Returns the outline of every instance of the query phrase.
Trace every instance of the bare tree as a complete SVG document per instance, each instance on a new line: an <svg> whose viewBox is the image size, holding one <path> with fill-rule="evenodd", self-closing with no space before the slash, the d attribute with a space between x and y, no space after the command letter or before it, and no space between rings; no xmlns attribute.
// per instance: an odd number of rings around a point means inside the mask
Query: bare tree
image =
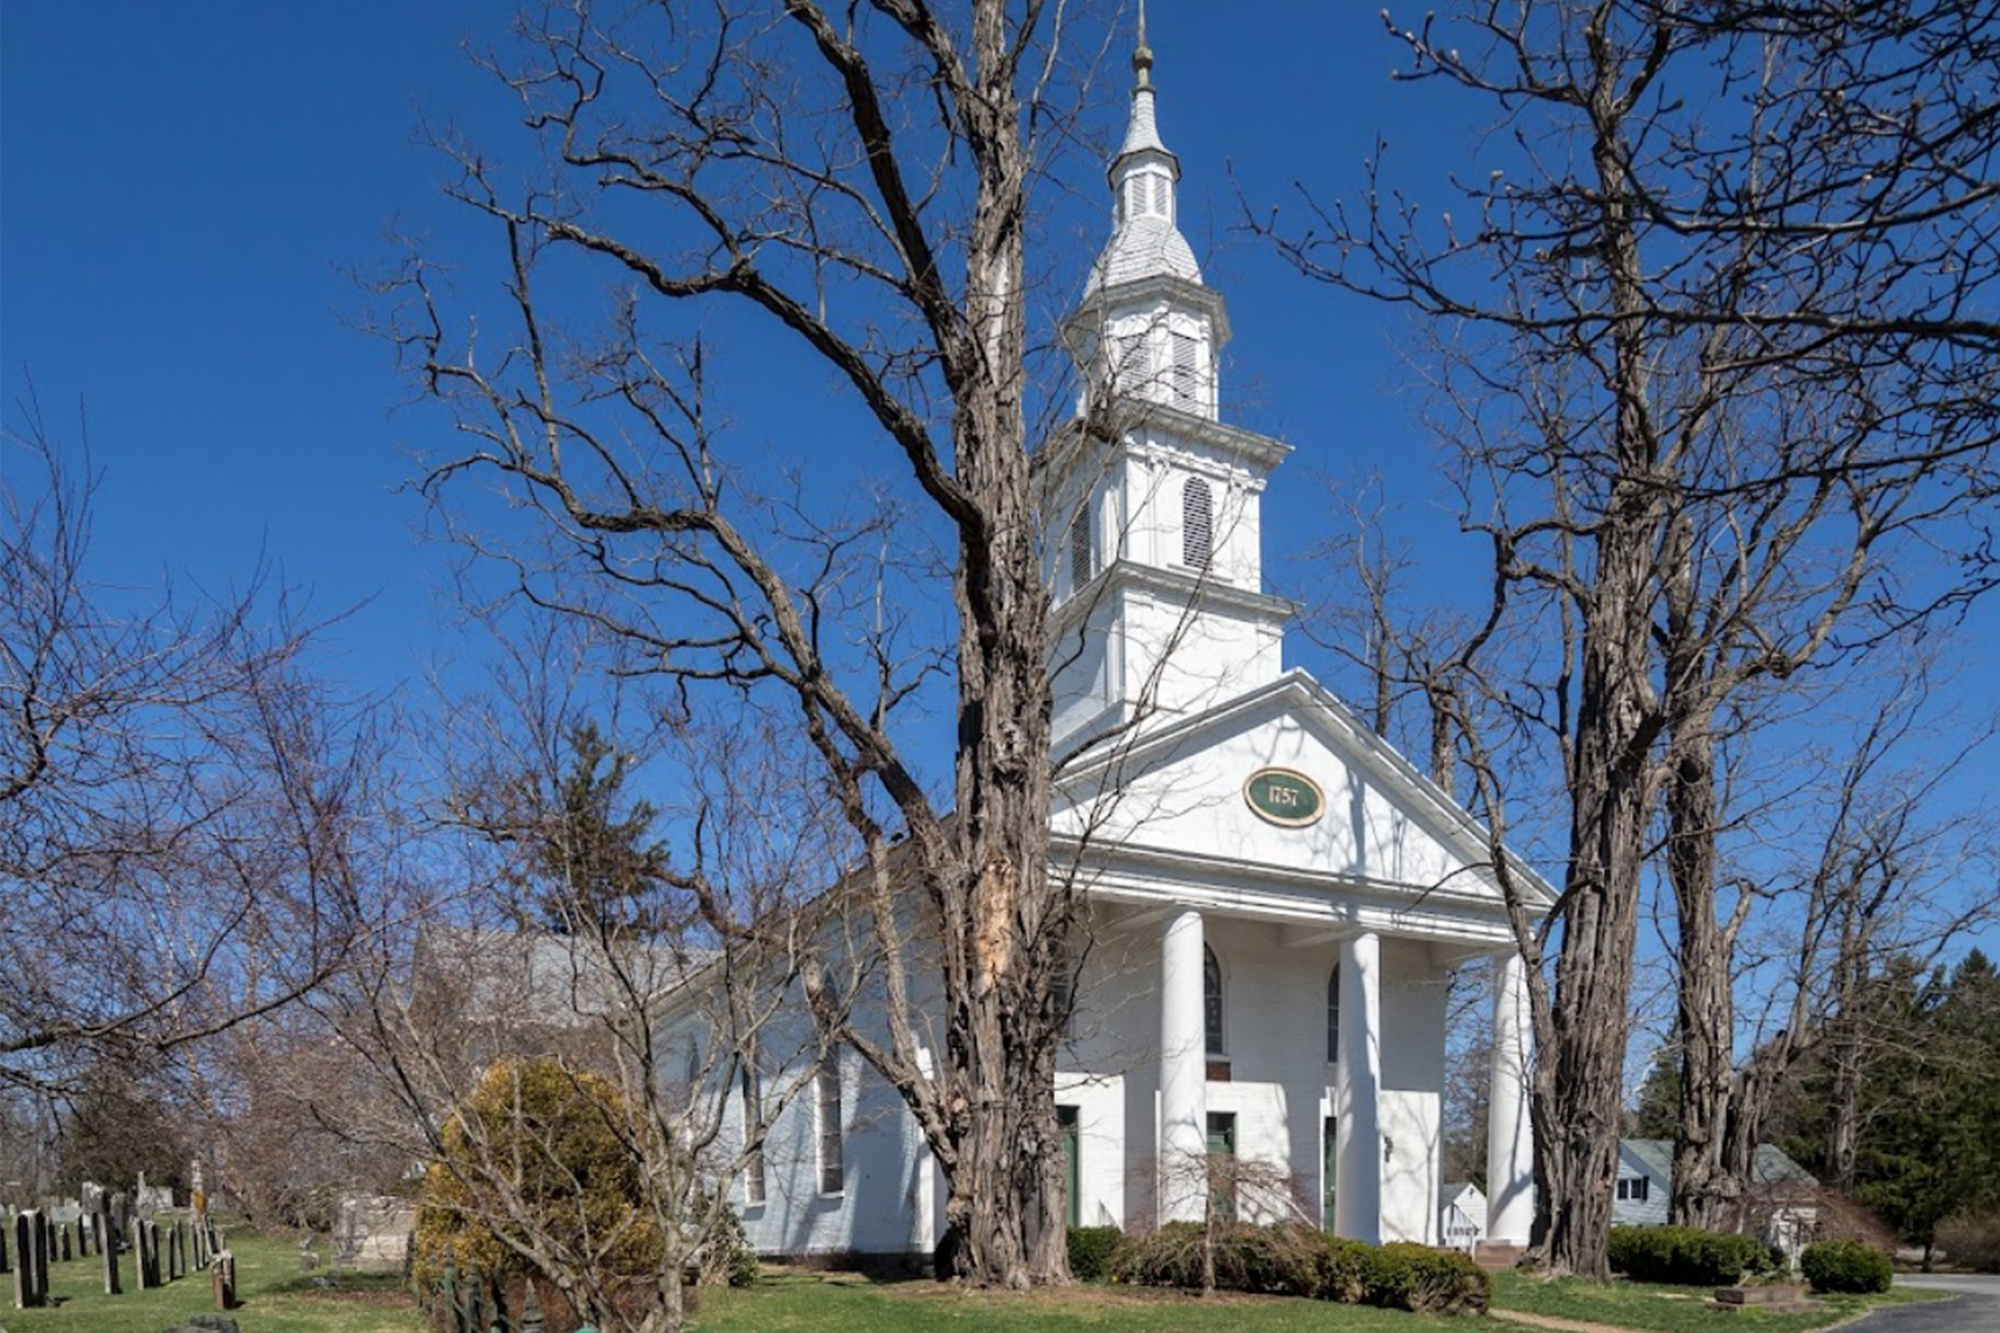
<svg viewBox="0 0 2000 1333"><path fill-rule="evenodd" d="M810 745L863 855L859 872L889 1019L885 1034L847 1025L841 1033L904 1098L949 1183L943 1256L965 1278L1014 1286L1063 1278L1062 1163L1051 1089L1076 885L1049 872L1050 743L1047 609L1032 469L1030 187L1051 168L1093 53L1073 54L1072 11L1035 0L979 0L949 9L919 0L882 0L843 9L805 0L633 7L608 14L580 1L547 6L517 29L517 56L491 66L520 100L549 172L518 191L473 147L446 144L464 170L452 194L490 222L505 256L509 311L472 341L428 264L409 266L393 335L424 392L449 406L474 445L428 473L428 494L459 504L465 479L484 475L565 544L557 565L512 564L529 601L589 617L628 646L627 664L695 691L715 685L773 701ZM741 305L799 344L858 403L916 495L850 516L809 511L803 494L759 498L744 449L718 431L710 348L654 331L685 301ZM556 257L593 264L629 292L591 339L567 340L552 315L548 271ZM923 778L899 721L934 679L955 681L956 750L948 801ZM907 602L950 573L952 645L942 652L911 624ZM936 995L937 1035L928 1044L912 1005L919 989ZM912 929L936 950L913 979ZM915 580L887 571L906 557L930 566ZM593 580L608 594L585 605L577 589Z"/></svg>
<svg viewBox="0 0 2000 1333"><path fill-rule="evenodd" d="M72 465L30 396L4 440L0 598L0 889L9 904L0 921L0 1081L56 1093L83 1068L139 1051L154 1058L291 1003L324 981L369 922L374 894L366 868L382 748L367 709L347 707L304 675L300 659L307 637L257 579L231 599L192 596L169 581L154 591L117 585L91 566L92 502L99 481L80 445Z"/></svg>
<svg viewBox="0 0 2000 1333"><path fill-rule="evenodd" d="M790 1107L817 1089L847 1014L838 1000L807 1006L805 993L857 995L871 979L872 950L842 947L846 902L824 875L852 834L824 804L822 783L754 713L711 723L682 718L654 732L623 728L617 708L605 715L612 762L660 800L624 795L580 817L572 781L602 756L565 750L576 719L566 706L537 703L504 751L467 744L471 728L456 732L452 812L472 890L440 896L415 937L383 950L325 1012L350 1049L372 1066L380 1096L322 1112L355 1141L394 1146L431 1168L424 1207L441 1221L420 1227L420 1238L474 1232L493 1246L487 1278L517 1277L554 1289L577 1317L601 1328L651 1333L682 1328L690 1309L685 1278L723 1255L739 1232L733 1206L762 1192L769 1135ZM579 1169L572 1140L579 1133L618 1163L615 1181ZM542 919L522 928L517 885L532 878ZM680 849L672 859L637 854L659 838ZM496 736L492 714L471 708L473 727ZM660 717L657 699L634 714Z"/></svg>
<svg viewBox="0 0 2000 1333"><path fill-rule="evenodd" d="M1436 329L1445 434L1459 450L1464 520L1492 549L1496 612L1541 625L1549 649L1522 663L1479 663L1487 693L1548 747L1569 799L1563 893L1541 939L1558 942L1552 978L1530 977L1541 1048L1534 1081L1542 1258L1557 1270L1604 1275L1637 920L1654 810L1666 799L1672 828L1666 863L1682 900L1684 1005L1707 1006L1730 977L1713 883L1715 726L1731 699L1962 603L1992 583L1992 550L1981 508L1994 493L1992 393L2000 326L1988 313L1997 226L1990 5L1741 6L1635 0L1520 0L1460 6L1455 36L1433 26L1396 33L1424 77L1476 94L1503 116L1514 144L1485 181L1456 185L1464 221L1427 217L1379 174L1359 209L1313 209L1314 229L1281 240L1308 275L1415 311ZM1727 1081L1727 1036L1687 1045L1706 1118ZM1505 826L1491 740L1462 739L1486 765L1475 778L1494 828ZM1703 1192L1718 1138L1704 1121L1684 1154L1690 1191ZM1523 921L1519 933L1532 963L1543 956Z"/></svg>

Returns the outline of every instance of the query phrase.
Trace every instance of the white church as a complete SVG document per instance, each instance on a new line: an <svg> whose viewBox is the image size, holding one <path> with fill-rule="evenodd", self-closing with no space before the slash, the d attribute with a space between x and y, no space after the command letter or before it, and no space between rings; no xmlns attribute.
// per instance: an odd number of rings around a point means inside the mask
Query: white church
<svg viewBox="0 0 2000 1333"><path fill-rule="evenodd" d="M1055 799L1054 855L1087 883L1091 940L1055 1090L1068 1155L1071 1222L1131 1227L1202 1214L1209 1184L1177 1182L1163 1165L1223 1152L1289 1182L1293 1212L1354 1239L1443 1244L1439 1174L1449 972L1473 959L1491 958L1496 976L1486 1229L1489 1242L1525 1244L1533 1220L1532 1151L1521 1056L1529 1042L1522 974L1481 826L1308 675L1281 663L1287 604L1262 589L1259 508L1266 481L1290 447L1221 420L1217 356L1231 334L1223 298L1208 286L1177 224L1178 161L1161 140L1142 27L1127 134L1109 169L1116 222L1066 330L1088 382L1117 395L1119 429L1108 443L1074 445L1046 489L1055 630L1055 751L1070 756ZM760 1165L735 1187L749 1239L766 1254L927 1255L943 1231L944 1182L903 1102L853 1051L841 1052L773 1125ZM1517 864L1518 880L1553 901L1545 883Z"/></svg>

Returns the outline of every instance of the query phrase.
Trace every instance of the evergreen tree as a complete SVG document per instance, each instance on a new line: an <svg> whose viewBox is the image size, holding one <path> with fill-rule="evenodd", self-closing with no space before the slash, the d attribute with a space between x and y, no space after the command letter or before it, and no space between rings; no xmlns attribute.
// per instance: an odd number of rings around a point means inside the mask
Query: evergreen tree
<svg viewBox="0 0 2000 1333"><path fill-rule="evenodd" d="M562 934L599 929L646 931L658 928L659 900L669 862L668 849L652 832L659 812L649 802L627 798L626 783L633 766L632 757L619 751L592 720L573 726L568 737L568 766L550 793L529 779L520 787L528 796L504 838L521 843L526 854L516 876L517 914L524 923Z"/></svg>

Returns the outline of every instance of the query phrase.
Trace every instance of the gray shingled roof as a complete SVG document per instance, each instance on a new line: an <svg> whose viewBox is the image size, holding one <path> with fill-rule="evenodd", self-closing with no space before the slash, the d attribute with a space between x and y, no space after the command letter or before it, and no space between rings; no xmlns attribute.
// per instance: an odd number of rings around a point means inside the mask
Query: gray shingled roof
<svg viewBox="0 0 2000 1333"><path fill-rule="evenodd" d="M509 1021L570 1028L627 1008L627 983L644 993L649 1006L669 995L712 958L710 953L631 943L618 944L619 967L615 973L604 956L588 942L546 932L432 924L424 930L419 946L421 964L463 980L468 1019Z"/></svg>
<svg viewBox="0 0 2000 1333"><path fill-rule="evenodd" d="M1816 1186L1819 1182L1777 1146L1769 1143L1758 1145L1753 1159L1751 1184L1762 1186L1781 1184ZM1670 1183L1673 1148L1672 1141L1661 1139L1625 1139L1622 1144L1635 1155L1662 1184Z"/></svg>
<svg viewBox="0 0 2000 1333"><path fill-rule="evenodd" d="M1178 277L1199 284L1201 272L1188 243L1171 221L1152 215L1138 215L1119 227L1092 267L1086 287L1086 295L1094 295L1103 288L1159 275Z"/></svg>

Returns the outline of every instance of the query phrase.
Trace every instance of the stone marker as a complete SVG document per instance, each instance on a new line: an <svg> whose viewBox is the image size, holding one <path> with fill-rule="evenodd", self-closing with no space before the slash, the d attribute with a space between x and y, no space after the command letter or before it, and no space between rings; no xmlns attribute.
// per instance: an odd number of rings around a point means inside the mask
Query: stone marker
<svg viewBox="0 0 2000 1333"><path fill-rule="evenodd" d="M106 1295L120 1295L122 1290L118 1247L111 1237L111 1222L108 1202L100 1200L100 1210L93 1219L93 1227L99 1255L101 1259Z"/></svg>
<svg viewBox="0 0 2000 1333"><path fill-rule="evenodd" d="M211 1271L213 1297L216 1308L222 1310L234 1309L236 1305L236 1282L233 1254L224 1248L215 1254Z"/></svg>
<svg viewBox="0 0 2000 1333"><path fill-rule="evenodd" d="M157 1233L153 1223L136 1218L133 1224L135 1232L137 1258L136 1263L139 1289L144 1290L160 1286L157 1247Z"/></svg>
<svg viewBox="0 0 2000 1333"><path fill-rule="evenodd" d="M12 1271L10 1259L12 1225L11 1220L7 1220L5 1225L0 1225L0 1274L6 1274Z"/></svg>
<svg viewBox="0 0 2000 1333"><path fill-rule="evenodd" d="M71 1231L66 1225L58 1228L58 1254L60 1262L68 1262L72 1259L71 1244Z"/></svg>
<svg viewBox="0 0 2000 1333"><path fill-rule="evenodd" d="M177 1219L170 1224L167 1239L167 1274L169 1281L177 1280L185 1275L181 1241L181 1225Z"/></svg>
<svg viewBox="0 0 2000 1333"><path fill-rule="evenodd" d="M42 1216L36 1210L25 1210L14 1217L16 1258L14 1268L14 1302L17 1309L35 1308L45 1304L47 1288L46 1267L46 1241Z"/></svg>

